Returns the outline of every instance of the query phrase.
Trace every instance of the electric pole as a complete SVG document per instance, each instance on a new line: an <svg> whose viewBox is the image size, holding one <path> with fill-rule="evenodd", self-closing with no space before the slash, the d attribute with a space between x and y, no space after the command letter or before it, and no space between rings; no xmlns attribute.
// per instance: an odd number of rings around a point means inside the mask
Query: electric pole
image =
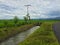
<svg viewBox="0 0 60 45"><path fill-rule="evenodd" d="M25 5L27 8L27 14L29 14L29 7L32 5Z"/></svg>
<svg viewBox="0 0 60 45"><path fill-rule="evenodd" d="M29 19L30 21L29 11L29 7L32 5L25 5L27 8L27 15L26 15Z"/></svg>

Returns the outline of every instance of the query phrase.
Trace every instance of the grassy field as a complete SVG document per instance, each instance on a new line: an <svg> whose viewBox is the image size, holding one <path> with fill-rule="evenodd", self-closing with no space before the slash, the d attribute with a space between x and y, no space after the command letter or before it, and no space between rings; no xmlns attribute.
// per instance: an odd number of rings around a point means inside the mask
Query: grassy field
<svg viewBox="0 0 60 45"><path fill-rule="evenodd" d="M7 26L8 27L14 27L15 25L14 20L0 20L0 28L3 28ZM20 26L25 24L24 20L18 20L18 21L17 25ZM6 23L8 24L5 24Z"/></svg>
<svg viewBox="0 0 60 45"><path fill-rule="evenodd" d="M0 20L0 28L5 28L6 26L9 27L14 27L15 25L14 20ZM58 21L60 20L32 20L28 21L29 24L33 23L42 22L47 22L45 21L49 22L53 21L51 22ZM27 24L27 22L26 24L24 20L18 20L17 25L18 26L24 25Z"/></svg>
<svg viewBox="0 0 60 45"><path fill-rule="evenodd" d="M22 32L31 28L34 26L36 26L35 23L36 25L36 21L34 22L31 21L33 20L28 21L28 23L27 23L23 20L18 20L17 24L16 22L15 24L14 20L0 20L0 42L1 42L11 37L12 36L16 35L18 33Z"/></svg>
<svg viewBox="0 0 60 45"><path fill-rule="evenodd" d="M34 26L36 25L34 24L43 23L44 26L44 22L50 22L45 24L52 24L52 23L60 21L60 20L29 20L27 24L24 20L17 20L19 21L15 24L14 20L0 20L0 42L1 42L11 37L12 36L16 35L16 34L21 32L24 31L28 30L29 29ZM42 26L40 29L38 29L40 32L41 28L46 29ZM26 42L27 43L30 41ZM38 38L37 36L36 38ZM15 25L16 25L16 26L15 27ZM33 35L33 34L32 33L32 35ZM38 36L39 36L39 35L38 34ZM34 37L33 36L33 38L34 38Z"/></svg>
<svg viewBox="0 0 60 45"><path fill-rule="evenodd" d="M19 21L15 24L14 20L0 20L0 42L1 42L17 34L18 33L25 31L33 27L34 25L35 27L38 21L36 19L35 21L33 20L28 21L28 23L27 23L23 20L17 20Z"/></svg>
<svg viewBox="0 0 60 45"><path fill-rule="evenodd" d="M17 45L59 45L58 40L57 40L55 35L52 29L52 24L56 22L60 22L58 21L54 20L56 21L42 21L43 23L38 30L37 30L27 38L27 39Z"/></svg>

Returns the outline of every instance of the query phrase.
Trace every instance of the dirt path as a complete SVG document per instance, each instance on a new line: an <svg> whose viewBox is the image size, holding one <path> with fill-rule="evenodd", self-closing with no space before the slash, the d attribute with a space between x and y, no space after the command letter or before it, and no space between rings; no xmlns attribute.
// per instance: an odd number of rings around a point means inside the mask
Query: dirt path
<svg viewBox="0 0 60 45"><path fill-rule="evenodd" d="M57 38L59 43L60 43L60 22L58 22L53 25L53 29Z"/></svg>

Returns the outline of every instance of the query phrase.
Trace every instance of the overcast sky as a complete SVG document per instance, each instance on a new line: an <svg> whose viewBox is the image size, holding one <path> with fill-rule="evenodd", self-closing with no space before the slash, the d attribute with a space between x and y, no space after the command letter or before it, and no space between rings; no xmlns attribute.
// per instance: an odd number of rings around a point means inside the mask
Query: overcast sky
<svg viewBox="0 0 60 45"><path fill-rule="evenodd" d="M29 11L31 18L50 18L59 17L60 15L60 0L0 0L0 19L9 19L15 17L13 16L17 16L21 19L24 18L22 17L26 15L26 7L23 5L32 5L29 7Z"/></svg>

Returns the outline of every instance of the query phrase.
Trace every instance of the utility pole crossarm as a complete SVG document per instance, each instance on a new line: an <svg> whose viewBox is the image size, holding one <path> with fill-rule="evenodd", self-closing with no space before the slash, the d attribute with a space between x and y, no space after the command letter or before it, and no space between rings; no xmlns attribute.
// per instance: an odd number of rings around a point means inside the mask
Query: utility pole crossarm
<svg viewBox="0 0 60 45"><path fill-rule="evenodd" d="M28 11L29 7L30 6L32 5L23 5L27 7L27 16L29 13L29 9Z"/></svg>
<svg viewBox="0 0 60 45"><path fill-rule="evenodd" d="M27 15L26 16L28 20L30 20L29 11L29 7L32 5L23 5L27 7Z"/></svg>

